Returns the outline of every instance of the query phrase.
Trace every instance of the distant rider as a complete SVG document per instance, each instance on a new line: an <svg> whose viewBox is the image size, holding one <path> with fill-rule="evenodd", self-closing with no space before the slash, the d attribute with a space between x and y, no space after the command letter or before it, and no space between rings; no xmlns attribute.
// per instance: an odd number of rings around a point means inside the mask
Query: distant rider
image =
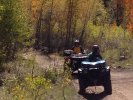
<svg viewBox="0 0 133 100"><path fill-rule="evenodd" d="M84 53L83 52L83 50L81 46L80 45L79 40L75 40L74 42L74 46L72 48L74 54Z"/></svg>

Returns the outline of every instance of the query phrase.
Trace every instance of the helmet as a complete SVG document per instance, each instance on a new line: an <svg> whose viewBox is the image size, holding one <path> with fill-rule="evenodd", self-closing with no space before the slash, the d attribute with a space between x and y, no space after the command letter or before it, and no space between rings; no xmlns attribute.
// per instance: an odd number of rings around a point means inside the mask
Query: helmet
<svg viewBox="0 0 133 100"><path fill-rule="evenodd" d="M93 45L92 48L93 53L94 52L98 52L100 49L98 45Z"/></svg>
<svg viewBox="0 0 133 100"><path fill-rule="evenodd" d="M74 42L77 43L79 43L79 40L75 40Z"/></svg>
<svg viewBox="0 0 133 100"><path fill-rule="evenodd" d="M74 43L75 46L78 46L79 44L79 40L75 40Z"/></svg>

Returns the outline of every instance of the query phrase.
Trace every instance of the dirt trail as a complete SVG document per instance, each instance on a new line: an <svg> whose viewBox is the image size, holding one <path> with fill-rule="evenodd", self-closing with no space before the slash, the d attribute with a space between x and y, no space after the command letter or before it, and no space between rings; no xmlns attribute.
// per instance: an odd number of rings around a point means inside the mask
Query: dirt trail
<svg viewBox="0 0 133 100"><path fill-rule="evenodd" d="M103 91L103 87L101 86L102 87L97 87L95 91L95 87L88 87L86 91L88 92L84 95L79 95L78 92L79 88L78 84L78 80L77 79L73 80L73 84L77 92L77 95L75 95L75 100L133 100L133 69L113 69L111 72L111 78L112 82L113 94L111 95L105 95ZM41 55L40 53L36 53L36 60L41 67L46 68L50 66L52 67L53 66L59 68L61 68L63 63L63 58L60 57L56 55L52 55L48 57L48 56Z"/></svg>
<svg viewBox="0 0 133 100"><path fill-rule="evenodd" d="M39 53L41 52L31 50L31 51L24 53L23 56L27 59L32 59L34 56L37 63L38 63L40 67L45 68L55 68L53 67L57 68L61 68L63 64L64 60L62 56L61 58L58 54L54 53L56 54L46 55L48 56L41 54L43 53Z"/></svg>

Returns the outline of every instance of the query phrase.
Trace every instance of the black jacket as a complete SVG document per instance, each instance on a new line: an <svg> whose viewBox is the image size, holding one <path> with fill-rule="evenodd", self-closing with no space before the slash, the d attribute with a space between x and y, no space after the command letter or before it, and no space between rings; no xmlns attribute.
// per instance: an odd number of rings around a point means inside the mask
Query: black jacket
<svg viewBox="0 0 133 100"><path fill-rule="evenodd" d="M103 59L101 55L99 54L98 54L91 52L88 56L87 60L88 59L91 63L92 62L98 61Z"/></svg>

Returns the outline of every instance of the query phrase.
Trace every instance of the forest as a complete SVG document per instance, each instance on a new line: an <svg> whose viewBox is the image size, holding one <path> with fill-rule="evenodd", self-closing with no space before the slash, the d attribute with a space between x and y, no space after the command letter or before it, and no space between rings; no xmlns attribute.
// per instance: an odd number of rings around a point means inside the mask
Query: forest
<svg viewBox="0 0 133 100"><path fill-rule="evenodd" d="M63 50L72 48L75 39L79 39L80 43L84 48L90 52L92 45L96 44L100 46L101 52L103 56L108 62L112 67L118 67L123 68L133 67L133 9L133 0L0 0L0 81L1 85L0 89L1 95L1 100L8 100L12 98L14 100L57 100L58 96L61 96L60 100L67 100L64 93L64 92L67 87L67 95L70 100L71 96L68 91L71 91L71 85L72 79L69 73L60 73L61 68L53 68L46 69L41 67L36 60L36 55L38 55L33 52L43 52L42 56L50 56L54 54L58 55L62 61L62 54ZM56 88L63 92L57 94L52 93ZM54 61L54 66L58 67L57 60ZM25 58L25 54L27 56L32 53L30 58ZM44 60L43 66L47 65ZM73 90L71 94L76 94ZM47 92L51 93L47 97ZM9 94L9 98L5 97ZM59 88L60 84L63 87Z"/></svg>

